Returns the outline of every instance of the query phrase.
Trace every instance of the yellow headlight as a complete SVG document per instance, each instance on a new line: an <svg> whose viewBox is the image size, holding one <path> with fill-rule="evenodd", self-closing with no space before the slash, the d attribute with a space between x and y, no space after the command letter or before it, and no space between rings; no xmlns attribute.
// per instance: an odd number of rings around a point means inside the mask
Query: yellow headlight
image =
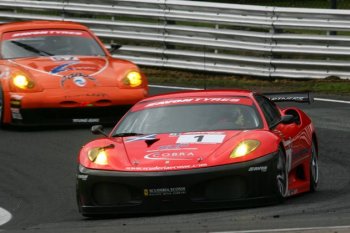
<svg viewBox="0 0 350 233"><path fill-rule="evenodd" d="M108 157L106 152L105 149L98 147L96 148L94 148L88 151L88 156L89 160L99 165L108 165Z"/></svg>
<svg viewBox="0 0 350 233"><path fill-rule="evenodd" d="M18 75L14 76L13 80L13 84L17 87L22 89L26 89L31 88L35 85L32 84L34 83L30 81L25 75L21 74L16 74Z"/></svg>
<svg viewBox="0 0 350 233"><path fill-rule="evenodd" d="M232 152L230 156L230 158L235 158L244 156L250 153L255 150L255 149L259 147L260 143L258 140L246 140L239 143L239 144Z"/></svg>
<svg viewBox="0 0 350 233"><path fill-rule="evenodd" d="M133 71L131 72L129 72L126 77L126 84L130 86L131 87L137 87L141 85L142 83L142 76L139 72Z"/></svg>

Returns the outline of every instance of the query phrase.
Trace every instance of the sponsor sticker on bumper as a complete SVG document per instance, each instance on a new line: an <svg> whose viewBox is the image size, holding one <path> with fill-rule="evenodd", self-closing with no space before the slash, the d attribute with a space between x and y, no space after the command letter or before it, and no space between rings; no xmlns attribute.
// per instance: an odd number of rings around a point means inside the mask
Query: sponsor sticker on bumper
<svg viewBox="0 0 350 233"><path fill-rule="evenodd" d="M182 195L186 194L186 187L171 187L169 188L160 188L144 189L144 196L148 197L149 196L169 196L178 195Z"/></svg>

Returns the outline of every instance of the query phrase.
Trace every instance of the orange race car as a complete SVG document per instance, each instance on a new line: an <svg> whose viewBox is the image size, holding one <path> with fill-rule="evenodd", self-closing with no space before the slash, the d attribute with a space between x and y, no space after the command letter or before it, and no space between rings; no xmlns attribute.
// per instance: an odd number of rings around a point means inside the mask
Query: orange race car
<svg viewBox="0 0 350 233"><path fill-rule="evenodd" d="M0 55L0 124L22 125L63 124L70 124L113 123L118 115L123 115L130 106L148 95L148 86L146 78L135 64L129 61L113 58L100 40L85 26L73 22L53 21L30 21L28 22L20 22L0 24L0 38L1 42Z"/></svg>

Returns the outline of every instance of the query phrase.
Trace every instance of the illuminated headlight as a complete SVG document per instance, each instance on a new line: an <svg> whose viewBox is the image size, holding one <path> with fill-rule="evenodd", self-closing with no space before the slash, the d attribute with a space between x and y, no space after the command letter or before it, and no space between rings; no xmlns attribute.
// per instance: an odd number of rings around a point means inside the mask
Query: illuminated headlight
<svg viewBox="0 0 350 233"><path fill-rule="evenodd" d="M141 85L142 83L142 76L139 72L135 71L132 71L128 73L124 79L124 83L129 86L132 87L137 87Z"/></svg>
<svg viewBox="0 0 350 233"><path fill-rule="evenodd" d="M99 165L108 165L108 157L106 152L104 148L97 147L97 148L90 149L88 152L88 157L90 161L95 163Z"/></svg>
<svg viewBox="0 0 350 233"><path fill-rule="evenodd" d="M245 140L243 141L237 145L237 146L232 152L230 156L230 158L235 158L244 156L250 153L259 147L260 143L258 140Z"/></svg>
<svg viewBox="0 0 350 233"><path fill-rule="evenodd" d="M13 84L17 87L21 89L30 89L34 87L34 84L29 78L22 74L16 74L18 75L14 76L12 80L13 80Z"/></svg>

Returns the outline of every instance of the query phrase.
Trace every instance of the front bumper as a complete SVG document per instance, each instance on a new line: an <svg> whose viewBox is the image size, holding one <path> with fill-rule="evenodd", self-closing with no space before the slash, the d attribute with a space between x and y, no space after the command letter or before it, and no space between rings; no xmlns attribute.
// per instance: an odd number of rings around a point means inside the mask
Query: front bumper
<svg viewBox="0 0 350 233"><path fill-rule="evenodd" d="M276 168L276 154L273 153L249 162L213 167L179 171L159 172L123 172L94 170L88 169L80 165L78 170L77 179L77 198L79 210L84 216L114 214L145 213L209 209L217 209L254 206L264 204L271 204L276 202L276 190L275 186Z"/></svg>
<svg viewBox="0 0 350 233"><path fill-rule="evenodd" d="M75 89L68 90L62 89L49 89L42 92L28 93L9 93L8 96L10 117L11 121L7 123L14 125L52 125L81 124L114 123L134 104L145 97L147 94L147 89L120 89L113 87L101 87L97 88Z"/></svg>

